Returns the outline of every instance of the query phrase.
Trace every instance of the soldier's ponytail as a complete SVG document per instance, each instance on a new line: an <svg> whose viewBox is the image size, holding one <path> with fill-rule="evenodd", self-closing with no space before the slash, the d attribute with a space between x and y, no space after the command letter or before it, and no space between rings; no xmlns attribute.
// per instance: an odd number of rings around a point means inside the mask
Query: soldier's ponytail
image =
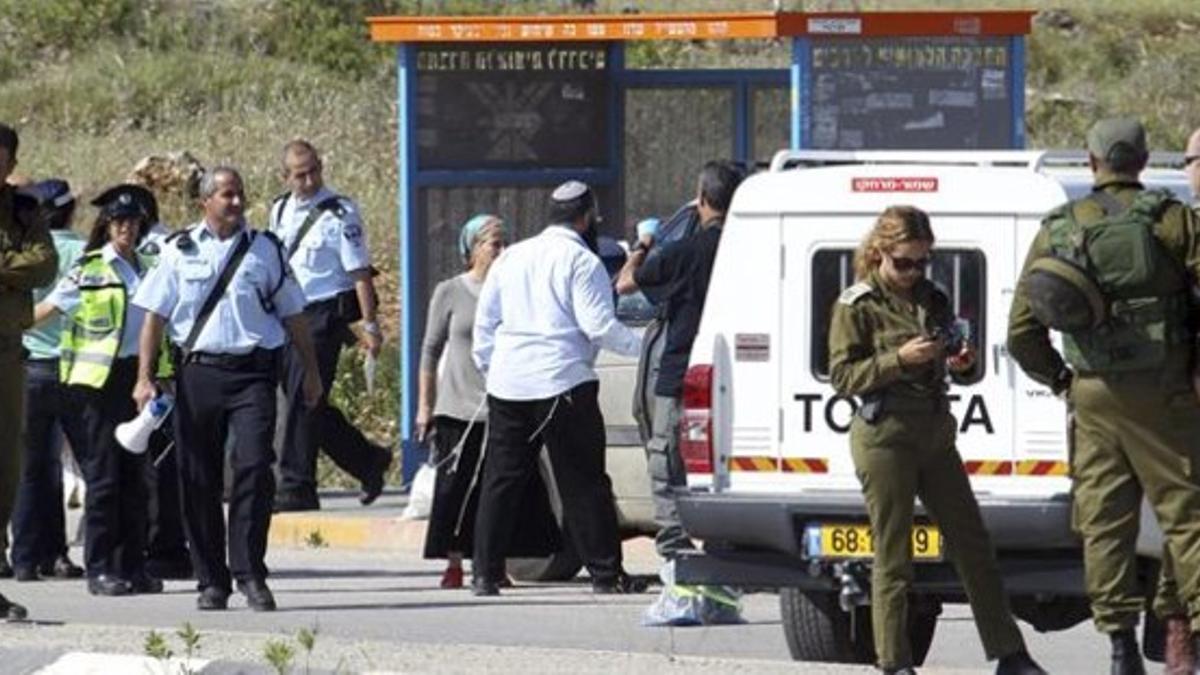
<svg viewBox="0 0 1200 675"><path fill-rule="evenodd" d="M884 252L899 244L911 241L921 241L933 244L934 238L928 215L924 211L912 206L892 206L884 210L877 219L875 225L862 241L855 253L853 261L856 281L861 281L867 278L880 264Z"/></svg>

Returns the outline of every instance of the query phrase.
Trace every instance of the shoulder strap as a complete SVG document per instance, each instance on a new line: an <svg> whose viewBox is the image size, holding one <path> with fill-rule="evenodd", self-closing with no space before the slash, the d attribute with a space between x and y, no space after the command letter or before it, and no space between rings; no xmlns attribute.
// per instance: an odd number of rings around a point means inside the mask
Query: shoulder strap
<svg viewBox="0 0 1200 675"><path fill-rule="evenodd" d="M291 191L279 195L272 201L272 207L274 210L274 221L273 225L277 227L280 225L283 213L287 203L291 196ZM268 223L268 230L272 224L273 223Z"/></svg>
<svg viewBox="0 0 1200 675"><path fill-rule="evenodd" d="M1090 195L1100 206L1104 212L1106 218L1110 218L1126 211L1128 207L1110 193L1103 190L1096 190Z"/></svg>
<svg viewBox="0 0 1200 675"><path fill-rule="evenodd" d="M200 334L225 291L230 281L250 247L252 240L251 233L247 231L243 233L216 283L207 296L182 347L185 353L191 352Z"/></svg>
<svg viewBox="0 0 1200 675"><path fill-rule="evenodd" d="M328 211L341 210L339 195L334 195L315 205L301 225L299 230L296 236L288 247L286 253L286 259L290 261L300 244L316 222L324 212Z"/></svg>

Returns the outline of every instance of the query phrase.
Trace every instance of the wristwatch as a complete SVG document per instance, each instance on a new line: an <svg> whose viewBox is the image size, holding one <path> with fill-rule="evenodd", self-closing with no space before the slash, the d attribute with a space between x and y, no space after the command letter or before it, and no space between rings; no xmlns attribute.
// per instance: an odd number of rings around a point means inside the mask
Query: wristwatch
<svg viewBox="0 0 1200 675"><path fill-rule="evenodd" d="M376 336L381 336L381 330L379 324L374 321L364 321L362 325L363 330L367 333Z"/></svg>

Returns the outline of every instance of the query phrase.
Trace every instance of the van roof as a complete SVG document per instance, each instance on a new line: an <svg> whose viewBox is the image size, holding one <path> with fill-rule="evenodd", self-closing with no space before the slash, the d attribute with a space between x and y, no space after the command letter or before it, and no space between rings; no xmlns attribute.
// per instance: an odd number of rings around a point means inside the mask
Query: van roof
<svg viewBox="0 0 1200 675"><path fill-rule="evenodd" d="M1092 179L1085 152L1033 150L1003 151L784 151L775 154L769 170L748 178L738 190L730 210L736 215L877 213L895 204L913 204L931 213L1040 215L1067 200L1083 196L1091 189ZM1183 156L1177 153L1154 153L1141 179L1148 186L1169 188L1184 202L1190 201L1190 190L1182 168Z"/></svg>

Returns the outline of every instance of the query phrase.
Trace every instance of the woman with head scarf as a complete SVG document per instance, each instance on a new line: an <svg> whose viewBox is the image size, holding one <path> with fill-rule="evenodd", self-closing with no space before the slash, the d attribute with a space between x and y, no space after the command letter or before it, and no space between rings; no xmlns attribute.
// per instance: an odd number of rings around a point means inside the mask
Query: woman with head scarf
<svg viewBox="0 0 1200 675"><path fill-rule="evenodd" d="M472 550L471 530L475 519L476 497L470 495L481 453L487 416L484 379L472 361L471 351L476 303L488 271L506 244L505 223L495 215L482 214L472 217L461 228L456 247L466 270L438 284L433 293L428 314L419 373L419 396L416 431L419 442L433 437L433 461L439 466L425 548L425 558L448 558L448 565L440 583L443 588L459 588L463 585L462 552Z"/></svg>

